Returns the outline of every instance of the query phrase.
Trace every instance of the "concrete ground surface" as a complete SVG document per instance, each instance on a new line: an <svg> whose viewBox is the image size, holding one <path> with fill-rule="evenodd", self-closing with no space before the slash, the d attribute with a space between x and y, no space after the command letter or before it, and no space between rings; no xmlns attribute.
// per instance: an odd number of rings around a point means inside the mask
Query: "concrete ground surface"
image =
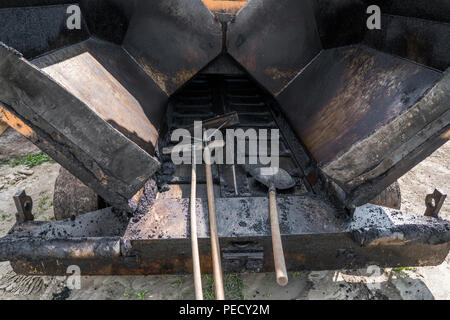
<svg viewBox="0 0 450 320"><path fill-rule="evenodd" d="M450 299L450 254L441 265L433 267L355 270L311 271L291 273L289 285L282 288L277 285L273 273L230 275L225 276L226 295L228 299L348 299ZM81 278L81 289L68 290L66 277L34 277L18 275L13 272L8 262L1 262L0 267L0 299L111 299L134 300L161 299L194 299L192 276L94 276ZM37 220L53 220L53 186L59 170L59 164L46 162L30 168L23 164L14 166L4 162L0 167L0 236L4 236L13 225L15 218L15 209L12 197L17 190L24 189L34 198L34 214ZM399 180L402 194L402 210L422 214L425 210L424 197L436 187L442 189L445 193L450 193L450 144L449 142ZM9 128L8 134L0 137L0 145L7 139L8 149L0 148L0 161L7 161L36 150ZM213 298L212 279L210 275L206 275L202 278L206 298ZM450 219L450 200L447 200L441 212L443 218Z"/></svg>

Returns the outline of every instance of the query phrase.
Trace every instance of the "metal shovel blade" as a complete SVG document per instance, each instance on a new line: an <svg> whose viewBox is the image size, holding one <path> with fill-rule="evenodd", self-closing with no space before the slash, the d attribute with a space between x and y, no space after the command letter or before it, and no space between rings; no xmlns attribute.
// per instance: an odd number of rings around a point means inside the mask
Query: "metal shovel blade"
<svg viewBox="0 0 450 320"><path fill-rule="evenodd" d="M276 189L280 190L284 190L289 189L295 186L295 182L293 178L284 170L280 168L270 167L261 167L257 168L250 169L250 174L259 182L263 184L269 188L273 184Z"/></svg>

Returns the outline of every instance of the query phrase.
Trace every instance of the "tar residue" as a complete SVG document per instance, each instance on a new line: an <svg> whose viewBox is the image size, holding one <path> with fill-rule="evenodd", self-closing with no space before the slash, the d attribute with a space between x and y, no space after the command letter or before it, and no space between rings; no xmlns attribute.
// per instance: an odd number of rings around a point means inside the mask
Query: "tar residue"
<svg viewBox="0 0 450 320"><path fill-rule="evenodd" d="M53 293L52 301L53 300L67 300L69 298L71 291L68 287L64 287L61 292L55 293Z"/></svg>
<svg viewBox="0 0 450 320"><path fill-rule="evenodd" d="M157 171L155 175L156 182L159 192L165 192L169 190L168 181L169 183L172 179L175 172L175 165L172 161L167 161L162 163L160 170Z"/></svg>
<svg viewBox="0 0 450 320"><path fill-rule="evenodd" d="M158 190L155 180L149 179L145 185L142 195L138 201L134 199L130 199L128 204L131 210L132 220L134 222L138 222L142 217L142 216L146 214L155 201Z"/></svg>
<svg viewBox="0 0 450 320"><path fill-rule="evenodd" d="M164 155L157 151L157 155L161 165L160 169L155 173L154 178L155 178L157 187L159 192L165 192L169 190L168 184L173 178L175 171L175 165L169 155ZM158 142L158 150L164 150L162 149L171 145L170 136L169 132Z"/></svg>
<svg viewBox="0 0 450 320"><path fill-rule="evenodd" d="M128 203L131 213L131 221L135 223L139 222L142 217L147 214L154 202L158 193L167 192L169 189L168 183L172 180L173 175L175 172L175 166L168 155L162 155L158 152L155 152L161 164L160 169L155 174L152 179L148 180L144 187L142 195L138 201L134 199L130 199ZM158 150L160 150L169 144L168 135L164 135L166 136L160 140Z"/></svg>

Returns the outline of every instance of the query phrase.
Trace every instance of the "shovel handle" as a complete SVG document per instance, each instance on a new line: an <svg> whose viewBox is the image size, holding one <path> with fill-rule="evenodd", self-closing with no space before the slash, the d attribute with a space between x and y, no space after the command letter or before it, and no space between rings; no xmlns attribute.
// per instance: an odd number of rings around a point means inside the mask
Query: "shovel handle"
<svg viewBox="0 0 450 320"><path fill-rule="evenodd" d="M196 300L203 300L203 296L201 276L200 260L198 244L197 229L196 204L196 200L197 196L196 191L197 178L196 163L196 151L194 145L192 147L192 163L191 186L190 211L191 233L192 258L193 262L193 271L195 294Z"/></svg>
<svg viewBox="0 0 450 320"><path fill-rule="evenodd" d="M285 286L288 282L288 278L285 261L280 231L279 224L278 214L276 200L276 192L275 187L271 186L269 190L269 207L271 227L272 241L272 245L273 249L275 270L277 282L280 286Z"/></svg>
<svg viewBox="0 0 450 320"><path fill-rule="evenodd" d="M215 205L214 190L213 178L212 174L211 159L210 149L205 146L204 151L205 164L207 188L208 206L210 227L211 249L212 262L213 270L213 275L215 288L215 292L216 300L225 300L224 290L222 269L221 262L221 253L217 226Z"/></svg>

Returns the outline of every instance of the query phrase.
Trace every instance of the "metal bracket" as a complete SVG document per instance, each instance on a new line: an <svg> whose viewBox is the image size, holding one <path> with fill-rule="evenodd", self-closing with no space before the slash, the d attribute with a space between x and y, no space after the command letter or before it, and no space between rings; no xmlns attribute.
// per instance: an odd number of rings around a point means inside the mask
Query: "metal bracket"
<svg viewBox="0 0 450 320"><path fill-rule="evenodd" d="M438 217L438 215L447 196L447 195L443 193L439 190L435 189L433 193L426 196L425 201L426 207L425 216Z"/></svg>
<svg viewBox="0 0 450 320"><path fill-rule="evenodd" d="M33 202L31 197L26 194L25 190L21 190L16 193L13 197L17 211L16 216L16 220L19 224L20 223L27 221L32 221L34 220L34 216L32 214Z"/></svg>
<svg viewBox="0 0 450 320"><path fill-rule="evenodd" d="M224 271L228 273L237 272L259 272L263 269L264 263L264 248L256 243L250 242L244 242L240 243L236 242L226 247L222 248L222 266Z"/></svg>

